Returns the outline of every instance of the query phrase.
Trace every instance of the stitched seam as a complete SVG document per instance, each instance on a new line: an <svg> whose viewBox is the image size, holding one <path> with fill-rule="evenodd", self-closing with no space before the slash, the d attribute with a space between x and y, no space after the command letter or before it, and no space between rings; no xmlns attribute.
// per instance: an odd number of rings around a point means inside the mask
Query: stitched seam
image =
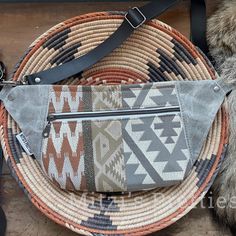
<svg viewBox="0 0 236 236"><path fill-rule="evenodd" d="M47 120L49 105L50 102L49 101L50 90L48 90L47 93L46 102L47 100L47 106L45 106L44 115L45 113L42 123L42 130L44 129L46 124L47 124ZM42 161L42 154L43 156L42 150L43 144L45 139L43 138L41 138L40 151L41 155L40 159L41 161L41 165L43 164Z"/></svg>
<svg viewBox="0 0 236 236"><path fill-rule="evenodd" d="M187 120L183 112L183 104L181 99L180 98L180 89L177 83L176 85L177 95L178 103L179 101L180 111L183 123L184 132L186 140L186 143L189 150L191 156L190 161L192 165L193 163L193 152L189 142L190 138L189 140L189 133L187 131L187 126L186 128Z"/></svg>

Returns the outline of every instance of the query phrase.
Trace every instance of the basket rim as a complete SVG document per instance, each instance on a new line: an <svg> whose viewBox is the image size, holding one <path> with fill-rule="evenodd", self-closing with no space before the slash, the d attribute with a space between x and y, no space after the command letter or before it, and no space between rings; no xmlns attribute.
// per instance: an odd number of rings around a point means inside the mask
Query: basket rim
<svg viewBox="0 0 236 236"><path fill-rule="evenodd" d="M223 107L221 111L222 115L221 140L216 159L205 181L195 194L195 197L184 204L182 208L171 215L155 223L138 228L127 230L123 230L109 231L93 229L91 228L76 224L74 222L70 221L47 207L47 205L39 198L34 193L34 192L24 179L18 168L13 156L8 143L8 113L1 104L0 110L1 116L3 118L0 128L1 128L2 144L5 156L8 161L9 165L13 172L17 181L21 183L31 201L38 209L55 222L61 225L66 226L74 231L79 230L85 231L85 233L117 234L145 235L147 233L151 233L164 228L174 223L172 219L176 219L180 218L193 208L197 204L199 199L203 198L206 192L210 187L223 157L225 146L228 140L228 124L227 113ZM116 19L120 20L123 19L123 15L108 15L107 12L100 12L96 13L92 13L73 18L66 21L55 26L37 39L30 47L23 59L17 67L12 80L18 80L24 67L33 54L50 38L65 29L75 24L86 21L89 18L92 22L96 17L99 19ZM200 52L197 51L187 38L169 26L157 20L154 20L148 23L149 26L154 27L167 33L175 37L180 37L184 45L189 48L192 48L196 55L194 56L201 58L203 63L213 79L216 79L213 69L208 64Z"/></svg>

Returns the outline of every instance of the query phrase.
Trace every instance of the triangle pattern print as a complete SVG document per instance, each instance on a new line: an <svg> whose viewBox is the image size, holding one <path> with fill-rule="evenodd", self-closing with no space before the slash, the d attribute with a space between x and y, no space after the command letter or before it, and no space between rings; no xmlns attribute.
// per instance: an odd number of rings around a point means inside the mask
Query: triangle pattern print
<svg viewBox="0 0 236 236"><path fill-rule="evenodd" d="M106 192L120 192L126 190L125 172L125 168L123 154L122 136L121 127L121 122L115 120L113 121L94 121L91 123L92 127L93 151L94 155L95 181L96 189Z"/></svg>
<svg viewBox="0 0 236 236"><path fill-rule="evenodd" d="M127 171L129 180L128 179L129 186L133 186L139 183L147 185L151 184L155 184L155 182L150 175L143 166L142 164L131 149L128 144L124 140L124 148L125 152L124 155L126 168L128 167Z"/></svg>
<svg viewBox="0 0 236 236"><path fill-rule="evenodd" d="M104 88L105 87L93 86L92 89L92 107L93 111L107 111L111 110L115 108L118 109L122 108L121 90L120 85L115 85L117 86L108 86Z"/></svg>
<svg viewBox="0 0 236 236"><path fill-rule="evenodd" d="M125 156L127 184L128 190L143 189L148 189L157 186L173 185L177 181L181 181L185 176L187 165L190 158L190 154L188 150L181 118L179 113L174 113L161 116L151 116L130 120L128 119L123 121L124 156Z"/></svg>
<svg viewBox="0 0 236 236"><path fill-rule="evenodd" d="M129 87L122 91L123 107L127 109L130 108L135 109L145 107L145 108L160 107L174 106L178 106L178 101L176 91L176 89L174 85L166 85L159 88L157 84L144 84L140 85L134 85Z"/></svg>

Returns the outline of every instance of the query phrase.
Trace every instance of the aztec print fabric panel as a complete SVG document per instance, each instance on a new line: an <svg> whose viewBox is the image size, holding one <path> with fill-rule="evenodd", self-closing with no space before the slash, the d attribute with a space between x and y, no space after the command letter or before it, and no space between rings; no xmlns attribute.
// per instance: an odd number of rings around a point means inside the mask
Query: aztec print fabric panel
<svg viewBox="0 0 236 236"><path fill-rule="evenodd" d="M43 142L43 149L42 164L44 170L54 182L62 188L68 190L85 190L103 192L115 192L143 190L158 187L168 186L181 182L186 176L186 172L190 159L190 153L186 142L185 133L180 111L175 85L167 82L165 85L149 84L126 86L119 85L113 86L94 86L90 87L66 86L52 86L49 103L49 114L59 115L50 123L50 134Z"/></svg>

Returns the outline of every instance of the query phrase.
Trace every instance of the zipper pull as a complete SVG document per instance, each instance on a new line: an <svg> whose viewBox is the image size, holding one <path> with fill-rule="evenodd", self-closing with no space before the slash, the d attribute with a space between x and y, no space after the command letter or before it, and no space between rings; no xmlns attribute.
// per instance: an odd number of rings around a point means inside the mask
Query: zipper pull
<svg viewBox="0 0 236 236"><path fill-rule="evenodd" d="M44 130L43 129L43 133L42 136L43 134L43 138L48 138L50 133L51 127L51 121L49 120Z"/></svg>

